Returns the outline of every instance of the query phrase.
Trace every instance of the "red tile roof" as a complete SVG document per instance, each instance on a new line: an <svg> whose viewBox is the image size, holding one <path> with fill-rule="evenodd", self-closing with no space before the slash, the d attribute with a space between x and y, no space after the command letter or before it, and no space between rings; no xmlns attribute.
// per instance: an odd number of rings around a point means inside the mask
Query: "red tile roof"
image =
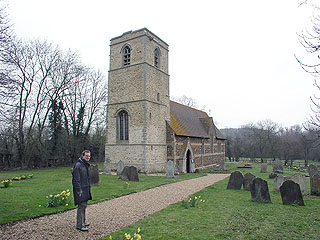
<svg viewBox="0 0 320 240"><path fill-rule="evenodd" d="M209 138L209 131L212 127L215 132L215 136L220 139L226 139L216 127L213 122L212 118L208 116L205 112L170 100L170 114L171 120L169 123L170 126L177 135L193 137Z"/></svg>

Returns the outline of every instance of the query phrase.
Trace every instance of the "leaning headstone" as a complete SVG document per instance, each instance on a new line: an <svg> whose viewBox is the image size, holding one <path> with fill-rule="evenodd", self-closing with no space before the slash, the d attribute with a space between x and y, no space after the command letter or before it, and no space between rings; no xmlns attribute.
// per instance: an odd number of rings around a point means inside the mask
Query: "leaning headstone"
<svg viewBox="0 0 320 240"><path fill-rule="evenodd" d="M277 161L276 159L273 163L273 171L274 173L278 173L283 174L283 165L281 161L277 159Z"/></svg>
<svg viewBox="0 0 320 240"><path fill-rule="evenodd" d="M119 178L126 181L134 181L138 182L139 180L137 168L133 166L125 166Z"/></svg>
<svg viewBox="0 0 320 240"><path fill-rule="evenodd" d="M253 180L255 179L255 175L254 175L251 173L247 173L244 175L243 190L251 191L250 190L250 185L251 185Z"/></svg>
<svg viewBox="0 0 320 240"><path fill-rule="evenodd" d="M299 184L291 180L286 180L282 185L280 188L280 190L282 201L284 205L295 204L297 204L301 206L304 206L304 203L300 188Z"/></svg>
<svg viewBox="0 0 320 240"><path fill-rule="evenodd" d="M90 184L95 185L99 185L99 172L98 165L95 165L91 164L89 168Z"/></svg>
<svg viewBox="0 0 320 240"><path fill-rule="evenodd" d="M310 177L310 181L311 191L311 195L320 196L320 174L315 174L311 176Z"/></svg>
<svg viewBox="0 0 320 240"><path fill-rule="evenodd" d="M174 176L174 165L172 160L168 160L170 161L167 161L166 166L166 177L169 178L173 178Z"/></svg>
<svg viewBox="0 0 320 240"><path fill-rule="evenodd" d="M298 173L288 178L291 180L298 184L299 184L299 185L302 195L307 195L307 191L306 176L302 174Z"/></svg>
<svg viewBox="0 0 320 240"><path fill-rule="evenodd" d="M236 172L231 173L227 187L227 189L231 189L240 190L242 185L243 185L243 181L244 179L242 173L238 171L234 171Z"/></svg>
<svg viewBox="0 0 320 240"><path fill-rule="evenodd" d="M273 179L277 177L277 174L273 172L272 171L269 175L269 179Z"/></svg>
<svg viewBox="0 0 320 240"><path fill-rule="evenodd" d="M284 181L288 180L286 176L276 176L274 179L274 192L280 192L280 188L284 182Z"/></svg>
<svg viewBox="0 0 320 240"><path fill-rule="evenodd" d="M122 161L121 159L117 164L117 175L120 175L122 172L124 168L125 167L123 162Z"/></svg>
<svg viewBox="0 0 320 240"><path fill-rule="evenodd" d="M310 177L314 175L319 173L319 170L318 170L317 166L316 166L312 164L310 164L307 169Z"/></svg>
<svg viewBox="0 0 320 240"><path fill-rule="evenodd" d="M226 163L227 162L224 161L220 162L219 166L219 170L222 171L226 171Z"/></svg>
<svg viewBox="0 0 320 240"><path fill-rule="evenodd" d="M262 173L266 173L267 171L267 163L262 163L261 166L261 171L260 172Z"/></svg>
<svg viewBox="0 0 320 240"><path fill-rule="evenodd" d="M255 178L252 182L250 189L252 200L253 201L255 202L270 203L271 201L268 186L267 182L264 180L260 178Z"/></svg>

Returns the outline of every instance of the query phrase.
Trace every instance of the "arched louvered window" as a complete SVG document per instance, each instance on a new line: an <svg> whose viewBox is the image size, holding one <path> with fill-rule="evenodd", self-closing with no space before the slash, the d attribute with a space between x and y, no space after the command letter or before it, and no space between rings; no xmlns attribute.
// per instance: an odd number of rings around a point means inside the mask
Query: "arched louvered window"
<svg viewBox="0 0 320 240"><path fill-rule="evenodd" d="M156 48L154 51L154 66L158 67L159 69L160 65L160 52L159 48Z"/></svg>
<svg viewBox="0 0 320 240"><path fill-rule="evenodd" d="M123 66L127 66L130 65L131 61L131 48L129 46L125 46L122 53L123 55Z"/></svg>
<svg viewBox="0 0 320 240"><path fill-rule="evenodd" d="M123 110L119 112L117 118L117 122L118 128L117 132L118 132L117 136L119 141L128 140L129 138L129 122L128 113L125 111Z"/></svg>

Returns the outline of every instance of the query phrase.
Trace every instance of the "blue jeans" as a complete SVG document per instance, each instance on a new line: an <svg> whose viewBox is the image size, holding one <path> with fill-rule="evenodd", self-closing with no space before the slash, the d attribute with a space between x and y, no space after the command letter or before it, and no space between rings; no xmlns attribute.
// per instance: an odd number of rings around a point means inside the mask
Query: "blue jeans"
<svg viewBox="0 0 320 240"><path fill-rule="evenodd" d="M77 213L77 223L76 227L78 228L85 227L85 212L87 205L87 201L83 202L82 202L78 204Z"/></svg>

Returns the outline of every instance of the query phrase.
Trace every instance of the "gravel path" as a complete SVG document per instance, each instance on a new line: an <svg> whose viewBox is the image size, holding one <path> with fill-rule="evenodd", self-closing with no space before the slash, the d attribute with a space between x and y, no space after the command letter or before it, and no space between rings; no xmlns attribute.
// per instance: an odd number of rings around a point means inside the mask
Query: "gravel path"
<svg viewBox="0 0 320 240"><path fill-rule="evenodd" d="M203 177L172 183L157 187L144 191L132 194L87 206L87 221L90 223L89 232L81 232L75 229L76 210L72 210L61 213L50 215L6 225L0 226L0 239L54 239L99 239L117 230L141 220L145 218L149 215L162 209L172 204L187 198L188 196L229 176L229 174L209 174Z"/></svg>

